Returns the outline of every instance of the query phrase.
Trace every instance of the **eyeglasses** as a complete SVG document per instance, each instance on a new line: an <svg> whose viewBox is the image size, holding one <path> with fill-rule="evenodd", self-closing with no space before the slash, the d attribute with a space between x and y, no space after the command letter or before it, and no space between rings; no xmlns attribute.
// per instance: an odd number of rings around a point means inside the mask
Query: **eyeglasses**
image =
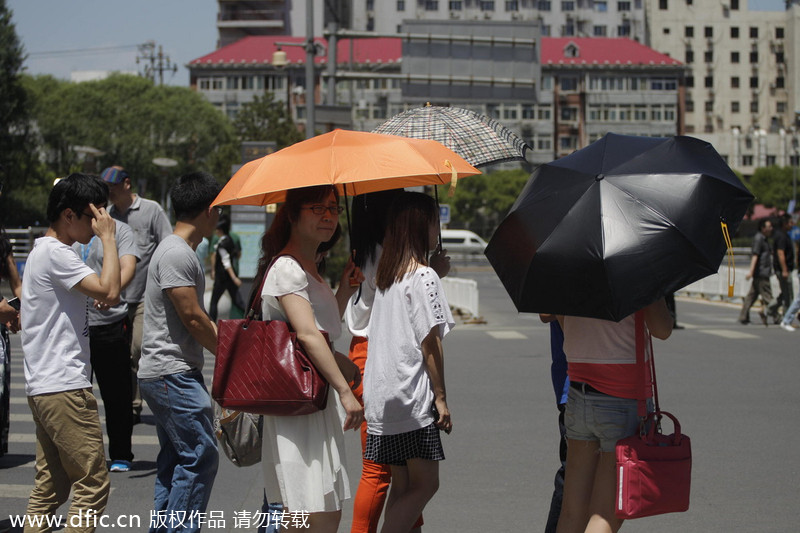
<svg viewBox="0 0 800 533"><path fill-rule="evenodd" d="M329 211L331 215L338 215L342 213L344 209L342 206L332 206L316 205L301 208L311 210L313 214L318 215L322 215Z"/></svg>

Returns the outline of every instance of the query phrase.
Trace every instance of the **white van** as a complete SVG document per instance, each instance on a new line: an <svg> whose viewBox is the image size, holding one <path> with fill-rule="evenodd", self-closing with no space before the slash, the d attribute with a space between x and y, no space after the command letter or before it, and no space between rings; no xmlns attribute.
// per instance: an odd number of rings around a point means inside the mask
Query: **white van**
<svg viewBox="0 0 800 533"><path fill-rule="evenodd" d="M449 253L482 254L487 244L482 238L473 232L468 230L446 229L441 230L442 246Z"/></svg>

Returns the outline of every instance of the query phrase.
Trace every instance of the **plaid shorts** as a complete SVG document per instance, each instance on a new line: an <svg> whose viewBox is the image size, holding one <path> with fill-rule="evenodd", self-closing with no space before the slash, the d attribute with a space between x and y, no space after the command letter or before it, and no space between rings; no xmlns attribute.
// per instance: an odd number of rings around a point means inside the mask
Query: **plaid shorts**
<svg viewBox="0 0 800 533"><path fill-rule="evenodd" d="M365 459L381 464L387 464L397 466L405 466L407 460L417 458L429 460L440 461L445 459L440 438L440 431L433 423L426 427L409 432L391 435L376 435L368 434L364 454Z"/></svg>

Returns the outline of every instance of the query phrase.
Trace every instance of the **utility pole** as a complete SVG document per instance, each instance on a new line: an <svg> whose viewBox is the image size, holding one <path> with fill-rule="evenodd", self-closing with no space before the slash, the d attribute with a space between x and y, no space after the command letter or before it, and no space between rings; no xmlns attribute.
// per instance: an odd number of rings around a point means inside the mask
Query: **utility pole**
<svg viewBox="0 0 800 533"><path fill-rule="evenodd" d="M162 46L158 44L158 49L156 53L156 45L155 41L150 40L138 46L138 54L136 58L137 64L144 61L144 76L155 83L155 77L158 72L159 85L163 87L163 77L164 71L175 73L177 72L177 65L171 62L170 57L164 54Z"/></svg>

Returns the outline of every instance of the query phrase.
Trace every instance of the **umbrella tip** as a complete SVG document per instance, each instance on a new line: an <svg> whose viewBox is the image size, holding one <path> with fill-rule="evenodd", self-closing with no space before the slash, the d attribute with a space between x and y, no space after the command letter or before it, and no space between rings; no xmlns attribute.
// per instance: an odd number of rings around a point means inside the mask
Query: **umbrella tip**
<svg viewBox="0 0 800 533"><path fill-rule="evenodd" d="M604 174L600 173L602 174L598 174L595 178L596 181L600 181L604 179Z"/></svg>
<svg viewBox="0 0 800 533"><path fill-rule="evenodd" d="M425 106L423 107L431 107L431 103L430 102L426 102Z"/></svg>

